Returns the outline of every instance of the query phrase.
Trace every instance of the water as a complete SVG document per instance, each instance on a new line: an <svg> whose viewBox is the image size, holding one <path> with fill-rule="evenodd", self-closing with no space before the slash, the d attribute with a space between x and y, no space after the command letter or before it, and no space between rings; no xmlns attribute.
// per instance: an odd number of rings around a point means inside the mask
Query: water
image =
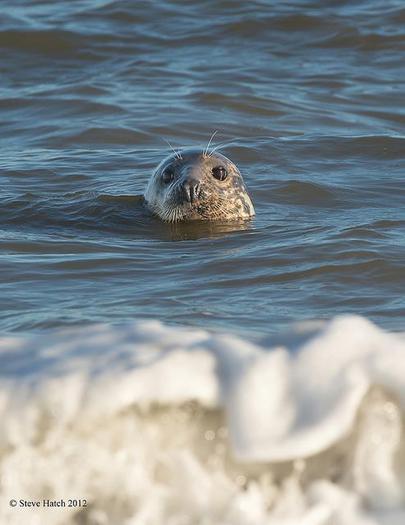
<svg viewBox="0 0 405 525"><path fill-rule="evenodd" d="M39 331L53 327L98 322L116 323L137 318L158 318L169 322L242 333L253 339L284 328L294 320L328 318L343 312L362 313L386 328L400 329L405 307L404 297L405 213L403 204L405 75L404 5L402 1L322 2L306 1L286 2L182 1L132 2L115 1L31 2L24 0L3 7L0 25L1 167L1 331ZM224 144L223 152L239 165L254 199L257 217L246 230L221 224L172 228L144 215L137 202L154 167L168 154L165 138L177 146L203 147L216 129L216 144Z"/></svg>
<svg viewBox="0 0 405 525"><path fill-rule="evenodd" d="M326 1L306 0L236 2L232 0L109 1L77 0L70 2L16 0L10 5L0 1L0 139L0 421L0 521L12 525L380 525L403 525L405 518L405 430L404 333L405 305L405 218L403 174L405 167L405 3L401 0ZM250 223L164 224L144 209L141 196L154 167L170 152L165 139L177 147L205 147L216 129L215 144L240 167L258 213ZM86 499L89 508L21 508L18 501L40 502L44 499Z"/></svg>

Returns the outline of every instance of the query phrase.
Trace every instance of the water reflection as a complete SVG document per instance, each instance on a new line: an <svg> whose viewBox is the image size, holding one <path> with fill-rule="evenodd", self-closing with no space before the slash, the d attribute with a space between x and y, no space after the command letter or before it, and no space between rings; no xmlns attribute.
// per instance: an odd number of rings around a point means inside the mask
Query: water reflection
<svg viewBox="0 0 405 525"><path fill-rule="evenodd" d="M203 221L181 222L166 225L168 233L169 233L172 240L196 240L204 238L211 238L220 237L231 233L245 231L252 228L252 220L247 221L233 221L229 222Z"/></svg>

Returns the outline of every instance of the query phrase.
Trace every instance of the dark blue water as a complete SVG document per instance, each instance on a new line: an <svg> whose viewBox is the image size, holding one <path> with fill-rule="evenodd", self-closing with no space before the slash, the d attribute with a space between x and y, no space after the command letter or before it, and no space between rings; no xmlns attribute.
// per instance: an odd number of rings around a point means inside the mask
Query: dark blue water
<svg viewBox="0 0 405 525"><path fill-rule="evenodd" d="M331 317L342 312L363 314L391 329L403 328L405 276L405 6L403 1L256 1L245 3L228 0L134 2L110 1L39 2L27 0L1 4L0 33L0 161L2 185L0 191L0 330L4 331L36 331L51 327L96 322L116 323L137 318L157 318L170 322L247 333L251 338L278 331L292 321ZM147 215L138 200L154 167L169 153L164 138L177 147L204 147L215 129L215 144L239 166L253 197L258 217L245 229L231 225L167 225Z"/></svg>

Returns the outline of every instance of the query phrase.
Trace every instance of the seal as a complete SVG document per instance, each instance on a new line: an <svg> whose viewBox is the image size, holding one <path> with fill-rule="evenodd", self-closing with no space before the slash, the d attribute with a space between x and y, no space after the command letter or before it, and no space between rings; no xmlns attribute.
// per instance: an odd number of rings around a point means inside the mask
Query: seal
<svg viewBox="0 0 405 525"><path fill-rule="evenodd" d="M177 152L163 160L156 169L149 181L144 194L146 206L156 215L166 222L173 222L199 220L218 221L227 221L246 220L252 218L255 214L254 208L239 170L233 162L223 155L217 152L208 154L207 150L190 149Z"/></svg>

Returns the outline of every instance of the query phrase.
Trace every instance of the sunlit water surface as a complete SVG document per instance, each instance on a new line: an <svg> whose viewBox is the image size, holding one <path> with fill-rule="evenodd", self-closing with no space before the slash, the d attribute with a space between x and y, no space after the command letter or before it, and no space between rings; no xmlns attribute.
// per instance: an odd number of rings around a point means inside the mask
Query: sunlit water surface
<svg viewBox="0 0 405 525"><path fill-rule="evenodd" d="M138 318L157 318L167 322L242 333L253 339L282 330L292 321L330 317L343 312L363 314L388 329L403 328L405 276L405 187L403 183L405 140L405 5L400 0L350 2L338 1L239 2L228 0L136 2L115 1L33 2L25 0L3 8L0 26L1 187L0 191L1 331L24 332L94 322L119 323ZM215 129L215 144L240 167L255 203L257 216L249 225L214 224L166 225L148 215L138 200L153 169L169 153L164 138L177 147L204 147Z"/></svg>

